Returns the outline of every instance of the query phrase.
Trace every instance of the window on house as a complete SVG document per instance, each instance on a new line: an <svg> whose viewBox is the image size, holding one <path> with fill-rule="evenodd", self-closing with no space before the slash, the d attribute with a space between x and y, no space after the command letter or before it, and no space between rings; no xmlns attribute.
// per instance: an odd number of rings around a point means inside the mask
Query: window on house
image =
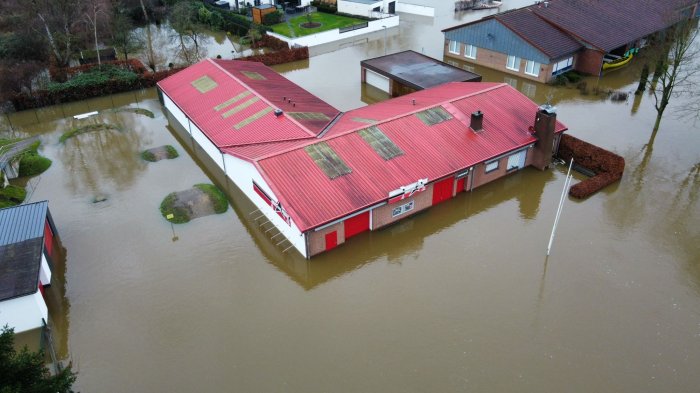
<svg viewBox="0 0 700 393"><path fill-rule="evenodd" d="M459 46L460 46L459 42L450 40L452 41L449 41L449 52L455 54L459 54Z"/></svg>
<svg viewBox="0 0 700 393"><path fill-rule="evenodd" d="M499 160L497 159L486 163L485 168L485 173L488 173L498 169L499 165Z"/></svg>
<svg viewBox="0 0 700 393"><path fill-rule="evenodd" d="M476 47L472 45L465 45L465 52L464 56L468 58L475 59L476 59L477 53L477 47Z"/></svg>
<svg viewBox="0 0 700 393"><path fill-rule="evenodd" d="M507 61L506 68L513 71L519 71L520 61L521 60L519 57L510 55L507 57Z"/></svg>
<svg viewBox="0 0 700 393"><path fill-rule="evenodd" d="M400 206L398 206L392 209L392 217L396 217L414 209L415 202L413 201L412 201Z"/></svg>
<svg viewBox="0 0 700 393"><path fill-rule="evenodd" d="M537 62L531 60L527 60L526 65L525 73L529 75L537 77L539 74L540 64Z"/></svg>
<svg viewBox="0 0 700 393"><path fill-rule="evenodd" d="M569 58L561 60L555 63L554 64L552 70L552 75L557 75L567 71L572 68L573 62L573 57L569 57Z"/></svg>

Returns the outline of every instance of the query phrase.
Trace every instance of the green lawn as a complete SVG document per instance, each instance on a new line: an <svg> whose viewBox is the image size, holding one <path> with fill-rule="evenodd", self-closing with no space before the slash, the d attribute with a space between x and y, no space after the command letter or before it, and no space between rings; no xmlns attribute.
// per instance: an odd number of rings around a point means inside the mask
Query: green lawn
<svg viewBox="0 0 700 393"><path fill-rule="evenodd" d="M300 25L308 21L306 14L305 14L288 19L297 37L308 35L330 30L362 23L367 21L349 17L317 12L311 14L312 22L317 22L323 24L317 28L303 28ZM288 37L292 37L288 24L284 22L271 26L274 32Z"/></svg>

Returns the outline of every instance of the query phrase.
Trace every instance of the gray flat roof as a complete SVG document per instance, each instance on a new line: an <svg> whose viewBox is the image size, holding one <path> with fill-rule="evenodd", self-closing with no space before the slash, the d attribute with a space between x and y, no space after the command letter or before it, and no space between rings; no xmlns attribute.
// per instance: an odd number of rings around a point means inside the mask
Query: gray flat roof
<svg viewBox="0 0 700 393"><path fill-rule="evenodd" d="M48 212L48 201L44 201L0 209L0 301L7 300L36 292L38 283L44 237L44 230Z"/></svg>
<svg viewBox="0 0 700 393"><path fill-rule="evenodd" d="M425 89L451 82L481 81L481 76L475 73L469 72L424 55L410 50L389 55L379 57L362 61L361 65L366 68L392 79L397 80L408 86L418 89Z"/></svg>

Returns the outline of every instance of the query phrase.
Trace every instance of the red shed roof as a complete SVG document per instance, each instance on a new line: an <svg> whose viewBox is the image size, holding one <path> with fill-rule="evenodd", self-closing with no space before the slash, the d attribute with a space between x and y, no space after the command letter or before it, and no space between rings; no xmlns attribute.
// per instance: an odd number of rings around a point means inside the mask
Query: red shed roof
<svg viewBox="0 0 700 393"><path fill-rule="evenodd" d="M353 212L386 200L390 191L424 178L432 181L535 142L535 138L528 131L534 122L537 105L506 83L451 83L345 113L322 139L350 169L350 173L330 179L316 164L304 147L320 141L316 139L257 160L257 166L296 224L303 231L325 224ZM374 125L404 153L386 161L356 132L371 125L355 122L355 118L377 119ZM452 115L450 119L434 125L427 125L415 114L431 107L440 107ZM470 114L478 110L484 112L483 131L477 134L469 129ZM561 132L567 128L558 121L556 131Z"/></svg>
<svg viewBox="0 0 700 393"><path fill-rule="evenodd" d="M261 63L241 61L207 59L161 81L158 85L217 147L225 147L314 138L341 112ZM274 109L280 109L285 113L281 116L275 116Z"/></svg>

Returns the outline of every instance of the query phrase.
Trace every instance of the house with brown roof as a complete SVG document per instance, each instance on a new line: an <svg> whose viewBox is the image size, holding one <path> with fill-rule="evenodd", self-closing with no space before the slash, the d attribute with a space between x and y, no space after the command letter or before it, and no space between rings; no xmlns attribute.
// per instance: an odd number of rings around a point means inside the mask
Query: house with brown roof
<svg viewBox="0 0 700 393"><path fill-rule="evenodd" d="M601 75L605 56L615 57L622 56L631 49L644 46L649 37L668 28L681 20L697 16L699 0L677 0L657 1L639 0L617 1L581 0L551 0L537 2L533 5L488 16L476 21L445 29L445 56L462 60L541 82L547 82L562 73L572 69L586 74Z"/></svg>
<svg viewBox="0 0 700 393"><path fill-rule="evenodd" d="M182 136L194 141L219 170L239 188L256 207L253 216L284 250L295 249L306 258L332 249L365 232L379 229L468 191L529 166L545 170L549 165L565 126L556 120L556 114L548 108L541 108L515 89L504 83L452 82L346 112L341 112L261 63L207 59L159 82L158 87L171 127Z"/></svg>

